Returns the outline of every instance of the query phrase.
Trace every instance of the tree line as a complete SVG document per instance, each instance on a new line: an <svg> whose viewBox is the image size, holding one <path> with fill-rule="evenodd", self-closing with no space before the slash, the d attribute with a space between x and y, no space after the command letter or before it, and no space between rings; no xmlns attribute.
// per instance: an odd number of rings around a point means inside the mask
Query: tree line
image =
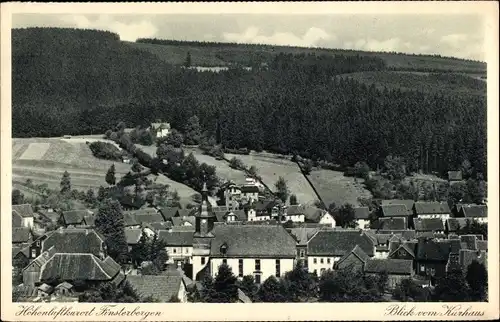
<svg viewBox="0 0 500 322"><path fill-rule="evenodd" d="M432 94L427 92L380 89L349 79L332 77L341 73L384 69L382 62L367 56L342 56L277 54L268 68L248 71L236 68L216 73L187 70L170 66L145 52L109 41L106 45L80 39L71 40L71 45L50 41L45 44L34 38L30 45L20 46L13 54L13 136L50 136L66 134L103 133L119 120L136 125L148 124L156 119L167 119L174 128L183 128L190 118L196 115L199 119L201 129L225 148L245 148L295 154L350 165L363 160L373 169L382 164L386 156L392 154L404 158L409 171L442 172L457 168L467 158L478 171L486 175L486 98L468 95ZM45 49L33 59L31 52L39 52L37 45Z"/></svg>

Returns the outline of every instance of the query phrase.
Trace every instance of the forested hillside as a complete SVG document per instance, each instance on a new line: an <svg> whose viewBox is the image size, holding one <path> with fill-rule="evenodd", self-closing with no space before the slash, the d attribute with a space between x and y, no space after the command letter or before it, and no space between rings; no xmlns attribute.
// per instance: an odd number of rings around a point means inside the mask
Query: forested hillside
<svg viewBox="0 0 500 322"><path fill-rule="evenodd" d="M467 158L478 171L486 172L486 95L471 95L464 87L476 92L482 90L464 83L457 92L453 90L436 93L424 89L404 91L381 83L370 86L347 77L334 77L345 73L384 72L391 68L385 60L375 55L322 55L320 50L317 54L274 54L266 67L248 71L235 68L218 73L200 72L173 67L155 55L118 41L116 35L101 32L60 29L13 30L13 137L73 134L102 133L122 119L130 126L147 124L159 118L169 121L173 127L182 130L191 116L198 115L203 130L228 148L246 147L258 150L264 149L282 153L297 153L308 157L325 159L350 166L363 159L374 169L389 154L403 156L410 170L438 171L443 172L457 167Z"/></svg>

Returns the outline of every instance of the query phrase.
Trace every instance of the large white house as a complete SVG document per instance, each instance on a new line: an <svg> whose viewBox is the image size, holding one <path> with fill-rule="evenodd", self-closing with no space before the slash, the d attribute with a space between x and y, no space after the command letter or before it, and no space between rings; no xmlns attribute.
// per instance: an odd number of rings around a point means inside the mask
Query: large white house
<svg viewBox="0 0 500 322"><path fill-rule="evenodd" d="M155 132L157 138L166 137L170 132L170 123L161 122L157 122L155 123L151 123L151 125L150 130Z"/></svg>
<svg viewBox="0 0 500 322"><path fill-rule="evenodd" d="M33 227L34 223L34 213L31 204L24 204L20 205L12 205L12 226L15 227Z"/></svg>
<svg viewBox="0 0 500 322"><path fill-rule="evenodd" d="M212 232L214 236L211 242L210 251L210 272L212 276L216 275L221 264L227 264L239 279L246 275L253 275L257 284L262 282L271 276L281 277L285 272L293 270L296 256L296 241L281 225L220 225L215 227Z"/></svg>

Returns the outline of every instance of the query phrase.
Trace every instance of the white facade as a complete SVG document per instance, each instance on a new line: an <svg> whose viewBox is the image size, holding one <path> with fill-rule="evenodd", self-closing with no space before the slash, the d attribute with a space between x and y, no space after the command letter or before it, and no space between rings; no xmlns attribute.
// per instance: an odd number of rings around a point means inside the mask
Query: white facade
<svg viewBox="0 0 500 322"><path fill-rule="evenodd" d="M450 218L450 214L426 214L422 215L418 215L419 220L420 219L424 219L439 218L444 222L448 219Z"/></svg>
<svg viewBox="0 0 500 322"><path fill-rule="evenodd" d="M388 249L387 252L385 249L384 251L376 250L374 253L374 258L377 259L384 259L388 258L389 253Z"/></svg>
<svg viewBox="0 0 500 322"><path fill-rule="evenodd" d="M22 223L23 227L29 227L29 228L33 227L34 223L34 218L32 217L23 217L22 219Z"/></svg>
<svg viewBox="0 0 500 322"><path fill-rule="evenodd" d="M166 248L167 254L168 252L169 261L183 260L187 260L188 263L191 263L193 255L193 247L191 246L167 246Z"/></svg>
<svg viewBox="0 0 500 322"><path fill-rule="evenodd" d="M308 271L312 273L312 272L316 272L317 275L320 276L322 272L328 269L333 269L333 267L334 263L341 259L341 257L329 256L309 256L307 260L308 262Z"/></svg>
<svg viewBox="0 0 500 322"><path fill-rule="evenodd" d="M258 201L259 197L259 193L257 192L247 192L243 193L242 191L241 195L241 199L244 199L248 201L249 202L254 202Z"/></svg>
<svg viewBox="0 0 500 322"><path fill-rule="evenodd" d="M327 224L331 226L333 229L336 225L336 223L332 215L327 212L320 218L319 224Z"/></svg>
<svg viewBox="0 0 500 322"><path fill-rule="evenodd" d="M231 267L233 273L239 278L241 278L246 275L253 275L257 282L256 274L260 276L260 283L263 283L269 276L276 276L277 270L277 260L279 260L279 272L281 277L287 272L293 270L294 266L294 259L292 258L281 259L275 258L241 258L243 264L241 273L240 270L240 258L225 258L227 266ZM218 271L218 267L223 263L224 258L211 258L210 265L212 276L215 277ZM260 271L256 265L256 260L260 260Z"/></svg>
<svg viewBox="0 0 500 322"><path fill-rule="evenodd" d="M272 219L270 218L272 217L268 215L262 216L257 216L255 209L249 209L247 216L248 216L248 221L264 221Z"/></svg>
<svg viewBox="0 0 500 322"><path fill-rule="evenodd" d="M305 220L305 216L302 214L298 214L296 215L285 215L287 221L291 220L293 222L304 222Z"/></svg>
<svg viewBox="0 0 500 322"><path fill-rule="evenodd" d="M356 222L357 222L357 226L358 228L366 230L366 229L370 229L370 221L366 219L357 219Z"/></svg>
<svg viewBox="0 0 500 322"><path fill-rule="evenodd" d="M158 137L166 137L169 133L169 129L159 129L161 130L157 130L156 135Z"/></svg>

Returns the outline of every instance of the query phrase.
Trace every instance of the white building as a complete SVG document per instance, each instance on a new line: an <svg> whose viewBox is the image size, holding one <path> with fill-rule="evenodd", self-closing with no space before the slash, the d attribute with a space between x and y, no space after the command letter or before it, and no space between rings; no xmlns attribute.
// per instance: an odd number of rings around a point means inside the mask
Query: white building
<svg viewBox="0 0 500 322"><path fill-rule="evenodd" d="M20 205L12 205L12 220L13 218L12 226L15 227L33 227L34 223L34 213L31 204L24 204Z"/></svg>
<svg viewBox="0 0 500 322"><path fill-rule="evenodd" d="M303 206L299 205L293 205L286 207L284 210L285 221L300 222L305 222L305 210Z"/></svg>
<svg viewBox="0 0 500 322"><path fill-rule="evenodd" d="M170 123L161 122L157 122L151 124L150 130L155 132L157 138L166 137L170 132Z"/></svg>
<svg viewBox="0 0 500 322"><path fill-rule="evenodd" d="M160 230L158 234L159 239L165 241L166 245L166 249L169 258L168 262L173 263L177 263L179 266L182 263L186 263L191 264L193 255L193 237L194 233L189 231L178 231L176 232L164 230Z"/></svg>
<svg viewBox="0 0 500 322"><path fill-rule="evenodd" d="M221 225L215 227L213 231L214 237L211 242L210 253L210 274L215 277L221 264L227 264L239 279L246 275L252 275L257 283L261 283L271 276L281 277L285 272L293 270L296 256L296 242L292 236L281 226L267 225Z"/></svg>
<svg viewBox="0 0 500 322"><path fill-rule="evenodd" d="M450 218L451 210L446 202L423 202L419 201L414 204L415 213L419 219L432 219L437 218L441 219L443 223Z"/></svg>
<svg viewBox="0 0 500 322"><path fill-rule="evenodd" d="M319 230L308 242L307 249L307 265L309 272L314 272L320 276L326 269L333 269L334 264L351 251L357 244L368 256L373 257L375 252L375 246L373 240L369 237L361 230L347 229L343 230L331 229Z"/></svg>
<svg viewBox="0 0 500 322"><path fill-rule="evenodd" d="M369 218L370 212L368 207L354 207L354 214L357 225L358 228L363 229L369 229L370 227L370 222Z"/></svg>

